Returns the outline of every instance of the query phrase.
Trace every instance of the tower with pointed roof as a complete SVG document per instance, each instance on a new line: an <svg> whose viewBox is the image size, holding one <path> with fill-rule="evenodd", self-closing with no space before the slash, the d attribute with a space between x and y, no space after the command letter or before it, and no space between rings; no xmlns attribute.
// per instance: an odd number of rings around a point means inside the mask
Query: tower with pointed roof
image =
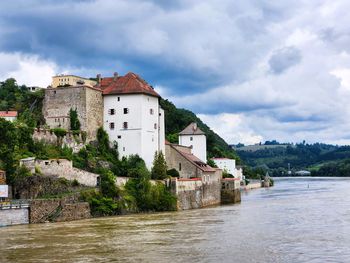
<svg viewBox="0 0 350 263"><path fill-rule="evenodd" d="M164 154L165 143L164 112L159 103L160 95L145 81L136 74L129 72L124 76L120 76L115 72L113 77L104 78L100 78L98 88L102 90L104 105L104 128L107 132L111 141L116 141L118 144L118 149L121 157L137 154L145 161L146 165L149 169L152 167L155 151L162 151Z"/></svg>
<svg viewBox="0 0 350 263"><path fill-rule="evenodd" d="M207 162L207 153L206 140L206 136L204 132L198 127L197 123L194 122L189 125L182 131L179 134L179 145L190 147L192 147L192 153L201 160L205 163Z"/></svg>

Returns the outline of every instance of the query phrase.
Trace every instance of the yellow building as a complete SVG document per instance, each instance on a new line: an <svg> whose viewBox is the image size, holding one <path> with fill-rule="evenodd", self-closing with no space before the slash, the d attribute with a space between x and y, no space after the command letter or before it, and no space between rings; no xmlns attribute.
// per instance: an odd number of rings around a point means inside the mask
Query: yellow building
<svg viewBox="0 0 350 263"><path fill-rule="evenodd" d="M97 83L97 81L92 80L85 78L73 75L62 75L53 76L52 79L52 85L50 85L54 88L62 86L66 86L68 85L72 86L81 85L91 86L92 87L96 85Z"/></svg>

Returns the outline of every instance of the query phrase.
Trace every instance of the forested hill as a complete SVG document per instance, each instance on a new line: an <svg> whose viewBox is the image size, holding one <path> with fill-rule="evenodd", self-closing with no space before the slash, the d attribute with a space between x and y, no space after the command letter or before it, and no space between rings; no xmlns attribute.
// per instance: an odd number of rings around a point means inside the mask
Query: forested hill
<svg viewBox="0 0 350 263"><path fill-rule="evenodd" d="M213 131L204 123L192 112L188 110L184 109L180 109L176 107L173 103L167 100L161 99L160 103L165 112L165 123L166 137L169 142L176 143L178 142L178 133L181 131L192 122L196 122L201 130L207 135L207 141L208 157L223 157L232 158L236 159L239 164L240 160L236 152L217 134Z"/></svg>
<svg viewBox="0 0 350 263"><path fill-rule="evenodd" d="M298 144L279 144L273 145L269 144L265 145L259 145L259 147L253 148L246 147L236 148L236 150L244 163L253 167L258 167L269 171L275 176L286 174L288 168L288 164L290 164L291 170L293 172L300 170L310 170L314 176L350 176L350 146L340 146L318 143L312 144L300 143Z"/></svg>

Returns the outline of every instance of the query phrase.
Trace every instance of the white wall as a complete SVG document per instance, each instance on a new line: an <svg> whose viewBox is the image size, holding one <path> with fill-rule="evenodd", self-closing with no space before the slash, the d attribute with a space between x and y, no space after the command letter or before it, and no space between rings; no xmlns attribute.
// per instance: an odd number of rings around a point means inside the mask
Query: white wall
<svg viewBox="0 0 350 263"><path fill-rule="evenodd" d="M185 146L192 146L192 153L201 160L206 163L207 161L207 153L206 140L206 136L204 135L179 135L179 144Z"/></svg>
<svg viewBox="0 0 350 263"><path fill-rule="evenodd" d="M218 167L219 168L223 170L226 170L227 172L235 177L236 177L236 164L234 159L220 158L214 158L213 160Z"/></svg>
<svg viewBox="0 0 350 263"><path fill-rule="evenodd" d="M13 122L14 121L18 118L16 117L0 117L0 118L4 118L5 120Z"/></svg>
<svg viewBox="0 0 350 263"><path fill-rule="evenodd" d="M116 141L118 144L118 149L121 157L133 154L137 154L144 159L147 167L151 170L155 152L164 149L164 112L162 113L159 105L159 101L157 97L140 94L126 94L124 95L108 95L104 96L104 128L107 132L111 141ZM128 128L124 130L123 125L124 121L128 123ZM114 121L114 130L110 129L110 123ZM110 109L116 110L114 115L109 114ZM128 108L129 112L124 115L124 108ZM160 112L162 115L158 116ZM120 98L118 102L118 97Z"/></svg>

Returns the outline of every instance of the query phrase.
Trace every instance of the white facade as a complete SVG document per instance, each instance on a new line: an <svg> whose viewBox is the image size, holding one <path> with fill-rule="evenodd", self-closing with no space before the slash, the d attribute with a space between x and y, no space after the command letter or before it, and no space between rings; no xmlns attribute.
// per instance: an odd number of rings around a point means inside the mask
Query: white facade
<svg viewBox="0 0 350 263"><path fill-rule="evenodd" d="M199 158L201 160L205 163L207 162L207 155L206 136L203 134L193 134L189 135L185 134L179 134L179 145L190 147L192 147L192 154Z"/></svg>
<svg viewBox="0 0 350 263"><path fill-rule="evenodd" d="M218 167L219 168L223 170L226 170L227 173L230 174L236 178L243 180L243 170L241 166L236 166L236 162L235 159L223 158L214 158L212 159Z"/></svg>
<svg viewBox="0 0 350 263"><path fill-rule="evenodd" d="M164 116L164 112L160 107L158 98L156 97L143 94L120 94L116 95L108 95L104 96L104 128L108 134L111 141L116 141L118 144L118 148L120 157L137 154L145 161L147 168L151 168L156 150L157 151L165 152Z"/></svg>
<svg viewBox="0 0 350 263"><path fill-rule="evenodd" d="M3 118L8 121L12 122L16 120L18 118L16 117L4 117L0 116L0 118Z"/></svg>
<svg viewBox="0 0 350 263"><path fill-rule="evenodd" d="M212 159L218 167L219 168L223 170L226 170L227 173L233 175L235 178L236 172L236 162L234 159L224 158L214 158Z"/></svg>
<svg viewBox="0 0 350 263"><path fill-rule="evenodd" d="M235 178L239 178L240 180L244 180L245 179L243 175L243 171L242 167L238 167L237 165L236 169L236 173Z"/></svg>

